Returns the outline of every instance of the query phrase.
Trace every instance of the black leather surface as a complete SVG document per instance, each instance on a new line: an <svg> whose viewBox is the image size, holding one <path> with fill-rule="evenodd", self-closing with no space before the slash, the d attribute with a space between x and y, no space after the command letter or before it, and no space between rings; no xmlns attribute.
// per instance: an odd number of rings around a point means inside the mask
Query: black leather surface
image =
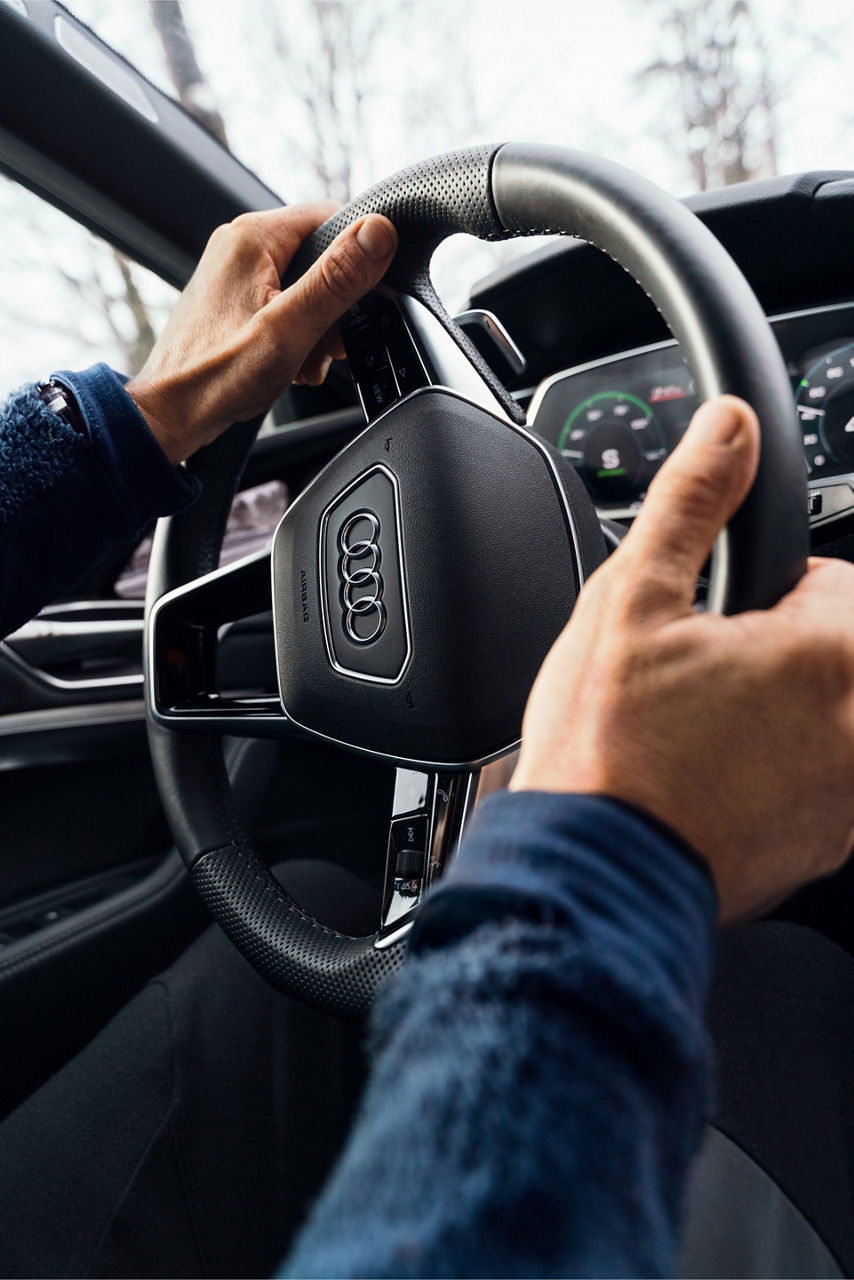
<svg viewBox="0 0 854 1280"><path fill-rule="evenodd" d="M373 935L355 939L325 927L296 907L292 898L275 881L267 867L246 843L236 838L221 849L205 853L192 868L192 880L213 915L240 952L273 986L323 1011L350 1021L360 1021L368 1012L382 983L398 969L403 955L401 943L382 950L375 948Z"/></svg>
<svg viewBox="0 0 854 1280"><path fill-rule="evenodd" d="M509 144L499 151L493 163L493 196L502 225L517 236L553 232L581 237L611 256L631 274L657 306L683 350L702 399L726 392L744 397L757 411L763 434L759 473L749 496L730 525L730 580L724 610L731 612L773 605L803 574L809 547L803 448L789 380L778 348L755 296L725 250L692 213L647 180L599 157L563 148Z"/></svg>
<svg viewBox="0 0 854 1280"><path fill-rule="evenodd" d="M527 696L540 665L573 610L580 583L601 563L605 547L591 501L574 469L556 451L446 390L430 387L396 405L343 451L301 496L280 525L273 548L274 613L279 657L279 684L288 716L309 730L359 749L390 755L416 766L464 767L490 757L518 741ZM385 684L336 670L329 661L324 635L324 606L328 633L341 628L340 588L336 575L323 606L315 564L321 519L357 478L375 475L379 467L393 479L399 494L400 538L411 654L400 679ZM379 571L391 580L392 562L381 531ZM573 496L571 524L552 466ZM385 589L390 628L398 623L399 602ZM362 479L356 492L363 493L369 481Z"/></svg>

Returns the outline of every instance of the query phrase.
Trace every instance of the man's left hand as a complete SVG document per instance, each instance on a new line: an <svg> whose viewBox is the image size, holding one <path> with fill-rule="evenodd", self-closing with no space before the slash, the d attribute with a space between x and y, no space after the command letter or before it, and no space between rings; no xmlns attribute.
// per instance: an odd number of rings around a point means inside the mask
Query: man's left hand
<svg viewBox="0 0 854 1280"><path fill-rule="evenodd" d="M344 355L335 326L341 316L384 277L398 244L394 226L381 215L370 214L342 232L304 276L283 292L279 283L300 244L337 210L331 201L242 215L216 230L141 372L125 387L169 459L176 464L215 438L233 422L248 420L266 411L281 392L295 380L316 384L324 379L332 358Z"/></svg>

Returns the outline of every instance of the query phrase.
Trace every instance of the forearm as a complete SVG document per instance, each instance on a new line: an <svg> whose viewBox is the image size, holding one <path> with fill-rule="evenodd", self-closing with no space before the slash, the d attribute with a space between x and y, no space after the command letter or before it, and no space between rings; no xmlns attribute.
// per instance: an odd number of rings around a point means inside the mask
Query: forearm
<svg viewBox="0 0 854 1280"><path fill-rule="evenodd" d="M122 387L121 380L102 364L82 373L56 375L73 391L83 413L85 431L79 433L43 405L32 385L10 396L0 415L0 635L7 635L99 563L116 543L132 543L156 516L177 510L193 498L194 485L170 464Z"/></svg>
<svg viewBox="0 0 854 1280"><path fill-rule="evenodd" d="M708 1061L702 1014L710 963L714 898L707 880L664 836L605 800L522 796L494 802L448 884L428 910L415 954L376 1012L376 1063L361 1115L345 1155L287 1266L294 1275L596 1275L665 1274L673 1269L685 1175L699 1141L708 1100ZM478 894L503 919L476 924ZM611 811L597 839L597 814Z"/></svg>

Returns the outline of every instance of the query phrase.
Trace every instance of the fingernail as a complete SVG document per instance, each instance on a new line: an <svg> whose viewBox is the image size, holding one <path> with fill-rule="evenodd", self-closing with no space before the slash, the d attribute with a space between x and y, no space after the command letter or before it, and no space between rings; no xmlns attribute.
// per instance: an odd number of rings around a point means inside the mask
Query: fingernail
<svg viewBox="0 0 854 1280"><path fill-rule="evenodd" d="M361 249L370 260L379 261L389 256L395 247L394 235L389 224L381 215L369 215L358 229L356 239Z"/></svg>
<svg viewBox="0 0 854 1280"><path fill-rule="evenodd" d="M712 441L722 444L731 444L736 443L745 425L743 416L732 402L725 398L719 398L702 404L694 416L691 425L691 433L695 439Z"/></svg>

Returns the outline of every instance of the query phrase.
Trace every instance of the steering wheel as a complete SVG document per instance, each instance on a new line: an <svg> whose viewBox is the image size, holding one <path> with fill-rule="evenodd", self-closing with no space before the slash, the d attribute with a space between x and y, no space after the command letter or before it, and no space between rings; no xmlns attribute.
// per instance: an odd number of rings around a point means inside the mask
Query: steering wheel
<svg viewBox="0 0 854 1280"><path fill-rule="evenodd" d="M290 274L304 271L343 228L371 210L386 214L399 230L400 248L383 287L348 314L342 331L368 425L317 476L285 513L270 550L220 570L216 563L231 499L258 424L239 424L189 462L204 488L193 507L158 524L150 566L145 655L151 750L161 797L178 846L204 901L238 949L273 986L340 1016L359 1019L403 956L407 929L422 893L438 875L472 808L480 768L517 747L523 710L537 668L570 614L583 582L604 558L604 542L591 500L573 468L555 449L526 430L524 413L443 309L428 275L432 253L445 236L461 231L490 240L553 233L582 238L614 258L646 292L681 345L701 398L732 392L755 406L763 433L756 483L713 552L708 607L728 612L771 606L803 573L808 546L806 481L793 398L779 351L754 294L721 245L685 207L639 176L595 156L560 148L505 143L428 159L383 182L338 212L303 245ZM398 769L390 827L382 921L372 936L353 938L328 929L288 896L256 853L231 804L221 742L225 735L274 736L305 734L392 762ZM216 687L217 643L224 623L270 610L271 599L280 697L226 697Z"/></svg>

